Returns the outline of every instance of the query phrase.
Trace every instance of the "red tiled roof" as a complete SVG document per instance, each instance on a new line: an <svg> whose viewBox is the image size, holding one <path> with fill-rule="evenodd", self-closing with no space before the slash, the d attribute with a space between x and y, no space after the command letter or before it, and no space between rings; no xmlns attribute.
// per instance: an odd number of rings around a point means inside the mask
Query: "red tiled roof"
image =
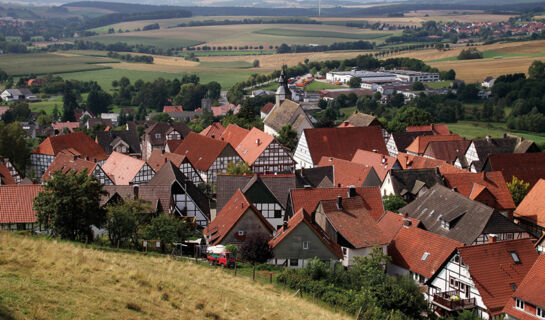
<svg viewBox="0 0 545 320"><path fill-rule="evenodd" d="M300 189L294 189L290 190L293 212L296 212L303 208L306 212L314 212L319 202L323 200L331 200L335 199L339 196L345 197L348 196L349 188L304 188ZM384 209L380 192L380 188L376 187L355 187L356 195L360 196L369 208L369 212L376 222L384 213Z"/></svg>
<svg viewBox="0 0 545 320"><path fill-rule="evenodd" d="M60 132L65 128L69 130L71 133L74 132L74 129L78 129L80 125L79 122L56 122L51 124L52 128Z"/></svg>
<svg viewBox="0 0 545 320"><path fill-rule="evenodd" d="M352 186L361 187L370 173L373 167L371 166L365 165L331 157L322 157L317 167L333 166L334 175L333 176L335 181L333 181L335 186L340 187L345 187Z"/></svg>
<svg viewBox="0 0 545 320"><path fill-rule="evenodd" d="M238 145L235 149L244 161L248 163L249 165L253 165L254 163L265 150L274 140L273 136L264 132L259 129L254 127L247 134L244 138Z"/></svg>
<svg viewBox="0 0 545 320"><path fill-rule="evenodd" d="M377 223L383 232L388 242L391 242L403 226L407 219L410 223L410 227L416 227L420 224L419 220L401 215L390 211L386 211L383 216L381 216Z"/></svg>
<svg viewBox="0 0 545 320"><path fill-rule="evenodd" d="M14 185L17 183L16 182L13 178L10 171L9 170L4 164L4 163L0 161L0 184L3 185Z"/></svg>
<svg viewBox="0 0 545 320"><path fill-rule="evenodd" d="M358 196L350 198L341 198L343 207L339 209L337 205L338 200L322 200L320 203L325 214L335 230L339 233L356 248L366 248L371 246L388 244L388 241L383 232L378 226L376 221L370 214L365 203L361 197Z"/></svg>
<svg viewBox="0 0 545 320"><path fill-rule="evenodd" d="M351 161L356 163L373 166L375 170L381 181L383 181L386 176L388 172L395 165L397 158L386 155L370 151L362 150L357 150L357 151Z"/></svg>
<svg viewBox="0 0 545 320"><path fill-rule="evenodd" d="M416 169L435 168L439 168L441 174L454 173L464 173L468 171L466 171L449 164L442 160L432 159L426 158L421 156L411 155L405 153L399 152L397 158L403 170L404 169Z"/></svg>
<svg viewBox="0 0 545 320"><path fill-rule="evenodd" d="M448 135L451 133L446 124L430 124L432 125L416 126L410 126L406 127L406 131L408 132L421 131L429 131L436 135Z"/></svg>
<svg viewBox="0 0 545 320"><path fill-rule="evenodd" d="M178 169L186 157L185 156L173 153L165 152L156 148L151 154L147 161L148 165L157 173L167 162L167 161L171 161Z"/></svg>
<svg viewBox="0 0 545 320"><path fill-rule="evenodd" d="M501 172L492 172L470 173L466 173L444 174L446 186L452 188L456 188L456 191L473 200L479 201L478 195L486 189L494 197L497 202L495 205L484 203L499 210L511 210L516 208L506 183Z"/></svg>
<svg viewBox="0 0 545 320"><path fill-rule="evenodd" d="M69 171L73 171L74 173L78 173L86 169L88 170L88 175L92 175L93 171L97 165L95 162L85 160L66 152L60 152L55 158L51 164L45 172L42 177L41 176L42 181L47 181L51 175L53 175L56 171L60 171L65 174Z"/></svg>
<svg viewBox="0 0 545 320"><path fill-rule="evenodd" d="M545 179L540 179L533 187L524 198L523 200L514 211L514 217L520 217L533 223L545 227L545 203L544 199L545 191Z"/></svg>
<svg viewBox="0 0 545 320"><path fill-rule="evenodd" d="M325 128L305 129L304 134L313 163L317 164L323 156L330 156L350 161L358 149L370 151L377 150L377 152L384 154L388 154L383 136L380 127L376 126L368 127L340 128Z"/></svg>
<svg viewBox="0 0 545 320"><path fill-rule="evenodd" d="M437 159L446 161L447 163L454 164L458 156L466 155L465 154L468 148L471 143L471 140L454 140L450 141L433 141L429 142L423 154L430 157Z"/></svg>
<svg viewBox="0 0 545 320"><path fill-rule="evenodd" d="M277 230L275 237L271 239L269 243L273 249L275 247L279 244L298 226L302 223L305 223L316 235L340 260L343 256L340 246L336 243L318 226L312 223L310 217L304 209L300 209L287 221L287 225L284 226Z"/></svg>
<svg viewBox="0 0 545 320"><path fill-rule="evenodd" d="M228 111L229 111L236 108L234 104L228 104L230 105L217 106L211 107L211 111L212 111L214 117L217 117L226 115Z"/></svg>
<svg viewBox="0 0 545 320"><path fill-rule="evenodd" d="M246 136L249 132L249 130L242 128L237 125L233 124L229 124L227 127L220 136L217 136L216 139L230 143L232 147L236 149L236 148Z"/></svg>
<svg viewBox="0 0 545 320"><path fill-rule="evenodd" d="M207 171L224 149L228 146L227 142L214 139L192 132L183 140L183 141L174 152L178 154L185 155L196 169L203 171Z"/></svg>
<svg viewBox="0 0 545 320"><path fill-rule="evenodd" d="M441 236L419 228L410 228L402 227L394 238L392 242L388 247L388 253L392 258L393 263L399 266L424 276L430 279L440 269L443 264L457 248L464 246L464 243Z"/></svg>
<svg viewBox="0 0 545 320"><path fill-rule="evenodd" d="M79 152L82 156L86 156L90 159L95 159L98 161L106 159L108 157L102 148L97 143L82 132L71 133L71 134L55 136L51 136L47 138L36 148L31 153L37 154L56 155L63 150L68 149L73 149Z"/></svg>
<svg viewBox="0 0 545 320"><path fill-rule="evenodd" d="M202 135L213 138L217 138L221 136L221 135L225 130L225 129L220 122L214 122L202 131L199 133Z"/></svg>
<svg viewBox="0 0 545 320"><path fill-rule="evenodd" d="M516 297L535 306L545 309L545 254L541 254L537 259L522 281L513 295L513 297ZM515 309L515 298L510 298L504 310L507 313L519 319L537 319L535 312L531 318L525 313L519 310Z"/></svg>
<svg viewBox="0 0 545 320"><path fill-rule="evenodd" d="M517 177L525 182L530 183L530 188L540 179L545 179L545 153L537 152L537 153L489 154L485 167L489 166L491 171L501 171L506 181L507 182L511 182L513 176Z"/></svg>
<svg viewBox="0 0 545 320"><path fill-rule="evenodd" d="M167 140L165 150L167 150L171 152L171 153L175 151L177 147L181 144L183 140Z"/></svg>
<svg viewBox="0 0 545 320"><path fill-rule="evenodd" d="M211 245L215 245L221 242L242 216L249 210L253 212L256 216L272 234L274 228L253 205L249 202L240 189L238 189L217 215L215 219L210 222L208 226L203 231L206 236L212 235Z"/></svg>
<svg viewBox="0 0 545 320"><path fill-rule="evenodd" d="M33 208L33 200L44 187L41 185L11 185L9 186L0 186L0 224L15 223L32 223L36 222L35 212Z"/></svg>
<svg viewBox="0 0 545 320"><path fill-rule="evenodd" d="M458 248L460 254L464 263L469 267L471 277L477 288L487 308L493 316L501 313L508 299L512 296L513 292L512 284L519 286L525 276L531 268L538 257L538 254L533 245L531 238L517 240L503 241L493 243L469 246ZM519 258L521 263L515 263L510 253L515 251Z"/></svg>
<svg viewBox="0 0 545 320"><path fill-rule="evenodd" d="M270 112L274 107L274 103L270 102L266 104L261 108L261 112L267 114L271 113Z"/></svg>
<svg viewBox="0 0 545 320"><path fill-rule="evenodd" d="M339 125L336 127L340 128L344 128L355 127L355 126L346 121L343 122Z"/></svg>
<svg viewBox="0 0 545 320"><path fill-rule="evenodd" d="M165 113L176 112L182 112L184 111L182 106L164 106L163 108L163 112Z"/></svg>
<svg viewBox="0 0 545 320"><path fill-rule="evenodd" d="M123 154L114 151L107 159L102 166L103 171L109 176L116 185L128 185L135 177L140 170L146 163L145 161Z"/></svg>
<svg viewBox="0 0 545 320"><path fill-rule="evenodd" d="M419 155L424 153L429 143L433 141L446 141L463 140L460 136L456 134L451 134L449 135L438 135L420 136L415 139L406 149L407 152L411 152Z"/></svg>

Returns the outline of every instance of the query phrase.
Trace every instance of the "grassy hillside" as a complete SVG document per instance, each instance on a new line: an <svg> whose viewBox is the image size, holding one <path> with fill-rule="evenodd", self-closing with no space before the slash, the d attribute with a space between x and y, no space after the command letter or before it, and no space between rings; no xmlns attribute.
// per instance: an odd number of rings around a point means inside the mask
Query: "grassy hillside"
<svg viewBox="0 0 545 320"><path fill-rule="evenodd" d="M175 261L168 258L130 253L119 253L99 251L72 244L22 237L0 232L0 311L0 319L292 319L342 319L341 315L335 314L272 286L252 283L248 278L235 278L219 269L213 269L188 262Z"/></svg>

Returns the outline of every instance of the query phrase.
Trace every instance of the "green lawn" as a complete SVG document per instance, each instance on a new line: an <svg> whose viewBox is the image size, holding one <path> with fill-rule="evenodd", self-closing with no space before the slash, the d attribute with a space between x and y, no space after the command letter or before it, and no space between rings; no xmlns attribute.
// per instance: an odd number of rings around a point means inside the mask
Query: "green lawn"
<svg viewBox="0 0 545 320"><path fill-rule="evenodd" d="M44 53L33 53L31 54L24 54L4 55L0 56L0 69L13 76L18 76L31 74L42 75L52 73L58 73L76 72L94 70L110 69L111 67L98 64L120 63L119 61L104 57L84 56L64 56L56 54Z"/></svg>
<svg viewBox="0 0 545 320"><path fill-rule="evenodd" d="M425 85L431 88L436 89L448 88L450 85L451 81L441 81L437 82L426 82Z"/></svg>
<svg viewBox="0 0 545 320"><path fill-rule="evenodd" d="M351 39L364 40L375 39L389 36L392 34L382 33L348 33L328 31L308 30L285 29L279 28L270 28L254 31L253 33L269 35L277 36L292 37L317 37L328 38Z"/></svg>
<svg viewBox="0 0 545 320"><path fill-rule="evenodd" d="M510 133L515 135L522 136L527 139L529 139L539 144L545 143L545 134L513 131L507 128L504 123L490 123L470 121L460 121L457 123L451 123L447 124L449 128L452 132L468 139L483 138L489 135L493 137L501 137L505 133Z"/></svg>
<svg viewBox="0 0 545 320"><path fill-rule="evenodd" d="M35 112L45 111L48 114L52 114L55 107L56 105L60 113L61 111L62 113L63 100L62 96L54 96L52 97L43 101L35 103L30 103L29 106L32 111Z"/></svg>
<svg viewBox="0 0 545 320"><path fill-rule="evenodd" d="M315 92L320 90L333 89L338 89L343 87L338 85L333 84L316 81L313 81L313 82L306 86L305 87L305 91L311 92Z"/></svg>

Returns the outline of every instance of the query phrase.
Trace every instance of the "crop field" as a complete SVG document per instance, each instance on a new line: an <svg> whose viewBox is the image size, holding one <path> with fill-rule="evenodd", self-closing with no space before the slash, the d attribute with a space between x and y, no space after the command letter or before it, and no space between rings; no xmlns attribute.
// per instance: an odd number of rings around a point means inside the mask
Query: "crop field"
<svg viewBox="0 0 545 320"><path fill-rule="evenodd" d="M38 53L34 54L26 54L0 55L0 68L10 75L16 76L29 74L42 75L50 73L59 73L76 72L107 69L110 69L112 65L119 61L107 58L87 56L69 55L65 55L50 53Z"/></svg>
<svg viewBox="0 0 545 320"><path fill-rule="evenodd" d="M346 39L367 40L390 36L392 34L378 33L365 33L361 34L355 33L347 33L335 32L329 31L329 32L314 30L280 29L282 28L272 28L268 29L265 29L254 31L254 33L261 34L277 36L290 37L320 37L329 38Z"/></svg>
<svg viewBox="0 0 545 320"><path fill-rule="evenodd" d="M235 278L230 271L195 264L186 260L180 261L154 254L146 255L131 251L114 252L84 247L80 244L18 236L0 231L0 288L0 319L7 319L219 319L326 319L350 319L342 314L300 298L274 285L254 282L249 278L240 274Z"/></svg>
<svg viewBox="0 0 545 320"><path fill-rule="evenodd" d="M539 144L545 143L545 134L520 132L508 129L504 123L490 123L470 121L460 121L456 123L448 123L447 125L452 132L468 139L483 138L489 135L493 137L502 137L504 133L510 133L515 135L522 136L526 139L530 139Z"/></svg>
<svg viewBox="0 0 545 320"><path fill-rule="evenodd" d="M105 44L111 44L119 42L123 42L129 45L147 45L165 49L172 48L179 48L201 44L204 42L193 39L173 38L150 35L146 32L135 32L132 33L100 35L86 38L82 38L91 41L96 41Z"/></svg>

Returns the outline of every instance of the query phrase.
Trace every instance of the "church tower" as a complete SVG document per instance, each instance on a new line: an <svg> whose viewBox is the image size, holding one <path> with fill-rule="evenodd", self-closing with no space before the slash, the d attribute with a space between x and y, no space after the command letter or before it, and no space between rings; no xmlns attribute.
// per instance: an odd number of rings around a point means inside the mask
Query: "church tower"
<svg viewBox="0 0 545 320"><path fill-rule="evenodd" d="M291 99L291 91L288 86L288 79L286 75L284 70L282 70L278 80L279 84L279 86L277 90L276 91L276 102L275 106L280 106L281 102L285 100L286 99Z"/></svg>

